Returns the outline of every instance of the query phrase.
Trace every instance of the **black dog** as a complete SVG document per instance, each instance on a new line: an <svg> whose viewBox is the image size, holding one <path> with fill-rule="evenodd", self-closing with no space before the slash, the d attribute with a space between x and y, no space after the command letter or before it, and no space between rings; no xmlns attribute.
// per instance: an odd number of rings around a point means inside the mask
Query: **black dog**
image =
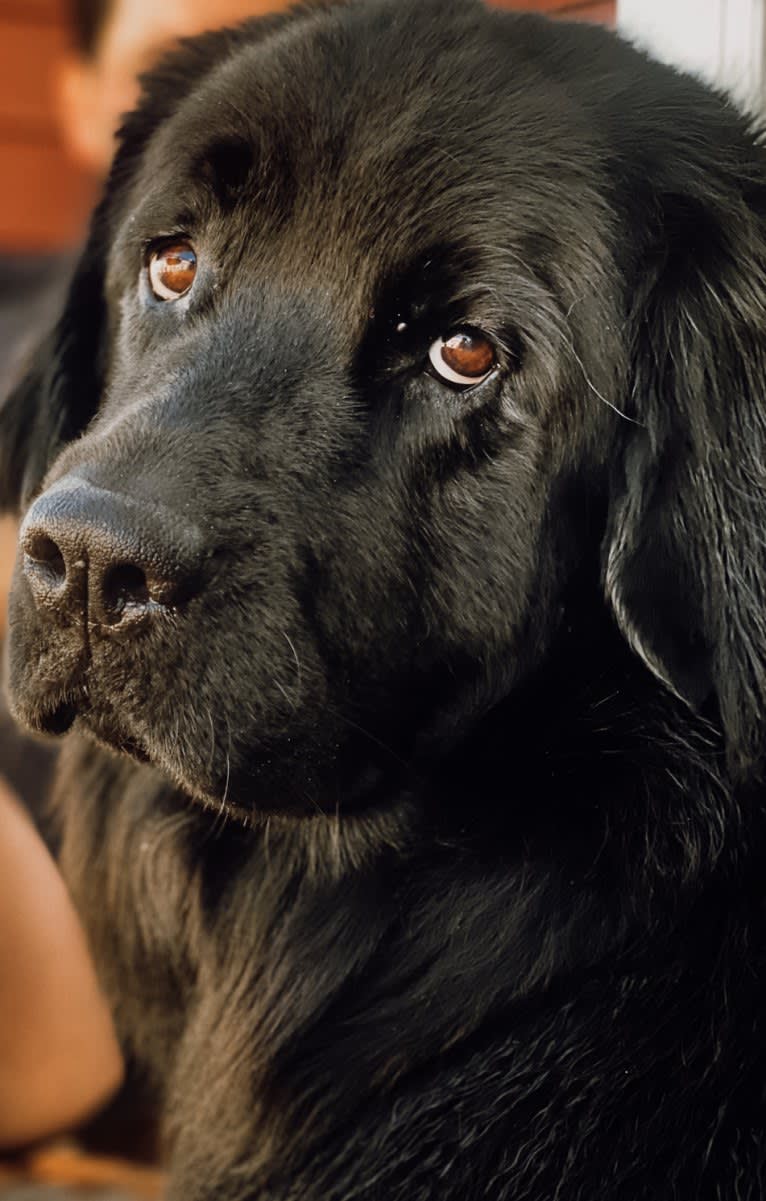
<svg viewBox="0 0 766 1201"><path fill-rule="evenodd" d="M58 787L65 864L126 1041L163 1092L174 1199L250 1201L730 1201L766 1197L764 839L766 671L766 153L727 101L596 30L489 12L468 0L363 0L306 9L191 42L148 79L142 106L130 119L62 319L2 414L2 499L24 515L11 611L10 689L16 716L32 729L68 734Z"/></svg>

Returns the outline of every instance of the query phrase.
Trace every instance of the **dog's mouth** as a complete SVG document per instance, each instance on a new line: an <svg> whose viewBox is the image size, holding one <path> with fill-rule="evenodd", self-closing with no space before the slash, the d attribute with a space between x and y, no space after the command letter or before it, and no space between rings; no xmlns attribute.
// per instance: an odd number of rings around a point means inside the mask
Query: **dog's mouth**
<svg viewBox="0 0 766 1201"><path fill-rule="evenodd" d="M36 734L58 739L71 734L79 735L104 750L158 770L190 795L220 808L222 798L230 793L228 757L221 754L220 743L209 724L197 734L197 716L192 706L186 714L175 709L172 737L165 722L160 722L150 692L142 705L128 691L108 687L81 659L66 664L66 672L54 653L38 658L34 666L17 671L8 692L12 715L19 724Z"/></svg>
<svg viewBox="0 0 766 1201"><path fill-rule="evenodd" d="M69 732L79 714L77 706L72 699L66 699L42 707L35 725L40 733L55 737L62 736Z"/></svg>
<svg viewBox="0 0 766 1201"><path fill-rule="evenodd" d="M41 734L57 738L62 737L75 728L90 737L101 746L109 750L126 755L140 763L147 764L151 761L150 755L140 740L126 730L123 724L113 711L99 711L90 703L87 688L83 683L68 690L63 696L52 696L39 704L32 713L20 714L25 723Z"/></svg>
<svg viewBox="0 0 766 1201"><path fill-rule="evenodd" d="M8 688L11 711L16 721L34 733L58 738L68 734L82 712L86 696L86 687L80 682L79 674L73 674L73 678L58 687L52 687L48 682L48 687L41 689L28 687L22 690Z"/></svg>
<svg viewBox="0 0 766 1201"><path fill-rule="evenodd" d="M10 648L9 695L14 718L32 731L55 738L72 734L109 753L153 769L188 798L205 806L251 821L253 813L304 816L334 812L340 795L349 810L360 811L378 806L392 792L402 789L410 775L410 763L399 754L398 747L357 725L317 726L301 712L270 708L265 697L261 709L244 723L228 705L224 689L217 693L198 671L199 689L188 688L178 697L144 655L143 659L122 655L102 656L95 664L80 654L67 657L56 642L32 656L20 637ZM343 766L339 766L339 746L344 750Z"/></svg>

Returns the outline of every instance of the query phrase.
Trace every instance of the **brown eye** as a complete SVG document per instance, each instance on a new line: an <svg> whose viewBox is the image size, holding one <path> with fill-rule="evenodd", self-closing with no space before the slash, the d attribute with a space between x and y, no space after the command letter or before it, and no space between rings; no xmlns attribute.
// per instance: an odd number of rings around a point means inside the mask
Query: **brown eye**
<svg viewBox="0 0 766 1201"><path fill-rule="evenodd" d="M164 301L177 300L189 291L194 281L197 267L197 256L190 242L182 240L165 245L151 254L148 270L151 289L156 297Z"/></svg>
<svg viewBox="0 0 766 1201"><path fill-rule="evenodd" d="M440 378L447 382L465 387L477 384L489 376L496 366L496 356L493 344L481 331L466 327L455 331L445 338L438 338L429 349L429 358L432 366Z"/></svg>

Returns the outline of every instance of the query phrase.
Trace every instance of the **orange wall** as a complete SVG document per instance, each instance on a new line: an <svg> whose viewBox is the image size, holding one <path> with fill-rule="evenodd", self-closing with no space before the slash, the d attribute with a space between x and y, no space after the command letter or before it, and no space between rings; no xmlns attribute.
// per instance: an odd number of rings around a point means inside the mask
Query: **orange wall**
<svg viewBox="0 0 766 1201"><path fill-rule="evenodd" d="M514 10L532 10L571 20L577 18L613 26L616 13L616 0L602 0L596 3L585 0L490 0L499 7Z"/></svg>
<svg viewBox="0 0 766 1201"><path fill-rule="evenodd" d="M55 119L55 66L66 45L64 0L0 0L0 250L46 250L76 243L94 193L94 184L68 162L58 134ZM614 20L615 0L588 4L574 0L495 0L503 7L511 9L534 9L569 18L582 18L610 23Z"/></svg>
<svg viewBox="0 0 766 1201"><path fill-rule="evenodd" d="M93 192L92 184L68 162L59 138L55 120L55 65L66 44L63 0L0 0L0 249L48 249L77 241Z"/></svg>

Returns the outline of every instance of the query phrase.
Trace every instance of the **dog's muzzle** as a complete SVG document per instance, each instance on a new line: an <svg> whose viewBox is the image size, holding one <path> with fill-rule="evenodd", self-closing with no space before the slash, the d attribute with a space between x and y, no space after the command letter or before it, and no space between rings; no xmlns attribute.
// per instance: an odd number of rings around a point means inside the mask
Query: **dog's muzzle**
<svg viewBox="0 0 766 1201"><path fill-rule="evenodd" d="M41 620L75 631L79 629L100 635L129 635L192 598L200 587L203 557L201 536L194 526L187 525L160 505L103 489L82 478L70 475L53 485L36 500L27 513L20 534L23 570Z"/></svg>

